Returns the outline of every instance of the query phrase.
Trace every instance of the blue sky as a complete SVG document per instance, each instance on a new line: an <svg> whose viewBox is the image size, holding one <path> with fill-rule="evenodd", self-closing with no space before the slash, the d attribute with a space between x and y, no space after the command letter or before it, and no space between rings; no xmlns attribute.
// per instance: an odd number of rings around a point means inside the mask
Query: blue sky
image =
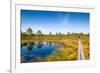
<svg viewBox="0 0 100 73"><path fill-rule="evenodd" d="M88 13L84 13L80 12L82 13L76 12L64 12L48 11L41 11L37 10L39 11L33 10L21 10L21 31L25 32L29 27L32 28L33 32L34 33L35 33L39 30L41 30L43 33L48 34L50 32L54 33L55 34L57 32L61 32L66 34L67 32L71 32L71 33L73 32L78 33L82 32L84 33L88 33L89 31L89 20L90 14Z"/></svg>

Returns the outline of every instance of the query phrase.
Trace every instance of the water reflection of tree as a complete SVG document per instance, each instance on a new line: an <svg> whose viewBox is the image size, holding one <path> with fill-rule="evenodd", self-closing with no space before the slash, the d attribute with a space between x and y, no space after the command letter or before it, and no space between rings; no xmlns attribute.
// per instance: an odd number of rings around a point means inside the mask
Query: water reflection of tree
<svg viewBox="0 0 100 73"><path fill-rule="evenodd" d="M31 51L33 47L32 43L30 41L28 44L28 50Z"/></svg>
<svg viewBox="0 0 100 73"><path fill-rule="evenodd" d="M37 44L37 48L42 48L43 44L43 42L38 42Z"/></svg>
<svg viewBox="0 0 100 73"><path fill-rule="evenodd" d="M52 42L49 42L49 46L51 47L52 46Z"/></svg>
<svg viewBox="0 0 100 73"><path fill-rule="evenodd" d="M47 45L51 47L52 46L52 42L47 42Z"/></svg>
<svg viewBox="0 0 100 73"><path fill-rule="evenodd" d="M24 42L25 43L21 43L21 49L23 46L27 46L28 43Z"/></svg>
<svg viewBox="0 0 100 73"><path fill-rule="evenodd" d="M34 45L36 44L33 42L28 42L28 49L30 52L33 48L33 44Z"/></svg>

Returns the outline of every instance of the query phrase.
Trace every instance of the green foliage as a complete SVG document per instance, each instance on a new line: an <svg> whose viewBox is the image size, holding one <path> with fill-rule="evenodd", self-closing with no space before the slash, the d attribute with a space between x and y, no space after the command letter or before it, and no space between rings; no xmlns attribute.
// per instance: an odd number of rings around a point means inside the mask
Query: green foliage
<svg viewBox="0 0 100 73"><path fill-rule="evenodd" d="M31 32L33 32L31 28L28 28L27 30L27 34L29 34L29 35L33 33Z"/></svg>
<svg viewBox="0 0 100 73"><path fill-rule="evenodd" d="M42 33L41 29L40 31L39 29L37 32L38 35L41 35Z"/></svg>

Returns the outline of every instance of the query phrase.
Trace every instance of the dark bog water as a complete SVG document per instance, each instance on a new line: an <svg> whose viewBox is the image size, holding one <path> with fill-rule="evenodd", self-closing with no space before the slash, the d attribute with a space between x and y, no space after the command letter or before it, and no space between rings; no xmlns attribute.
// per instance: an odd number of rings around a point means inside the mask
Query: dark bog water
<svg viewBox="0 0 100 73"><path fill-rule="evenodd" d="M21 63L34 62L41 62L39 61L43 62L43 58L47 57L49 55L54 51L57 49L60 49L58 48L63 47L60 43L56 43L44 42L32 42L30 43L25 43L21 44Z"/></svg>

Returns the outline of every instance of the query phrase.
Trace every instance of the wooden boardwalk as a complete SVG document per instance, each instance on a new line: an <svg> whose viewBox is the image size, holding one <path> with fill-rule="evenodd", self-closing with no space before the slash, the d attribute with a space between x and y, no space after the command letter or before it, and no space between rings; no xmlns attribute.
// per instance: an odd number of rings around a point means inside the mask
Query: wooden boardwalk
<svg viewBox="0 0 100 73"><path fill-rule="evenodd" d="M78 42L78 55L77 59L80 60L85 60L84 52L83 49L81 39L79 39Z"/></svg>

